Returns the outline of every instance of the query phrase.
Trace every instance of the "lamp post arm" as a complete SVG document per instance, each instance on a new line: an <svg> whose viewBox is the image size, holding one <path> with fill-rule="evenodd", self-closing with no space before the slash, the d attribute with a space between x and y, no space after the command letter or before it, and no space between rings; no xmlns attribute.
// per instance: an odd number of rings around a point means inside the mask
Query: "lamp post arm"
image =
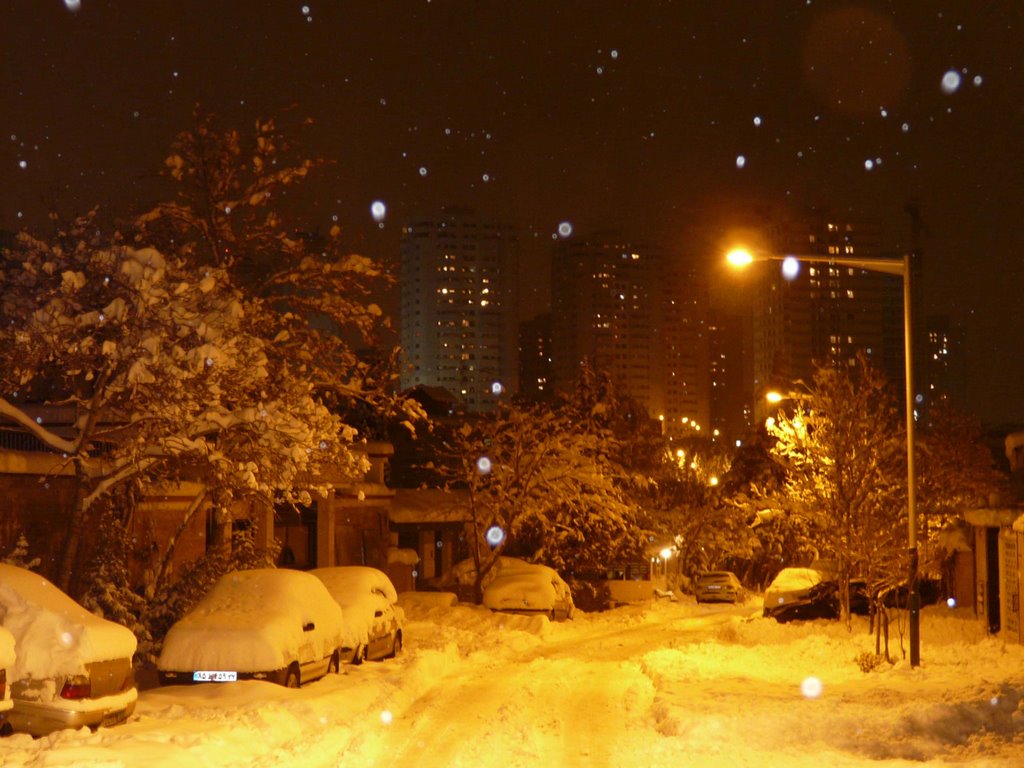
<svg viewBox="0 0 1024 768"><path fill-rule="evenodd" d="M788 254L784 256L771 256L770 259L780 261L786 258L791 257L803 262L814 263L824 263L857 268L870 271L902 276L908 276L907 260L903 258L879 258L865 259L839 256Z"/></svg>

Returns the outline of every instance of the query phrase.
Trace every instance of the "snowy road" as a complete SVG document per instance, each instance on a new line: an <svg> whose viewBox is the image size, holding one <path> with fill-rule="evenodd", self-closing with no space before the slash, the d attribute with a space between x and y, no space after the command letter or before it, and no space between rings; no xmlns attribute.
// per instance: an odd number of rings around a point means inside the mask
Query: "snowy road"
<svg viewBox="0 0 1024 768"><path fill-rule="evenodd" d="M0 764L7 766L415 766L419 768L458 766L779 766L783 767L953 765L1020 767L1024 760L1024 649L986 637L971 617L926 613L922 627L923 667L915 671L901 663L865 675L854 659L872 644L861 626L852 635L834 621L785 626L759 617L759 605L715 607L683 602L624 608L555 625L540 617L500 616L472 606L447 607L423 597L407 605L407 653L397 660L353 668L295 691L255 682L143 691L137 715L126 725L93 733L68 731L36 741L21 735L0 741ZM800 685L812 674L822 682L821 696L805 697Z"/></svg>

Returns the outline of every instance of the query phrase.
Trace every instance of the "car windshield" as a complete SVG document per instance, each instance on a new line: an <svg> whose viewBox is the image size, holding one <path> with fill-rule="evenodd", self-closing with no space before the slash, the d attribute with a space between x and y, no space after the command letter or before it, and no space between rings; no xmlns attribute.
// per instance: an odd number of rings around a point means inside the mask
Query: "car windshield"
<svg viewBox="0 0 1024 768"><path fill-rule="evenodd" d="M708 584L723 584L731 582L731 574L728 572L711 572L709 573L701 574L698 578L698 582L703 585Z"/></svg>

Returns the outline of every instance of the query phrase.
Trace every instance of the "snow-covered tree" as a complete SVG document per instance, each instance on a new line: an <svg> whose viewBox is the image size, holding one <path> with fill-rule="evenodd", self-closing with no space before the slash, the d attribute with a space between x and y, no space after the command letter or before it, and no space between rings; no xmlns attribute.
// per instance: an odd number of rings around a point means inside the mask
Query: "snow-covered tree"
<svg viewBox="0 0 1024 768"><path fill-rule="evenodd" d="M822 367L817 370L809 390L794 402L792 412L782 412L768 423L768 431L776 440L771 454L788 470L786 490L790 503L790 513L804 516L811 524L822 558L834 560L837 566L842 619L849 620L848 585L852 574L873 580L902 573L906 523L905 440L902 423L885 377L861 354L855 366L845 369Z"/></svg>
<svg viewBox="0 0 1024 768"><path fill-rule="evenodd" d="M528 407L512 406L463 426L447 445L449 486L468 489L472 523L476 534L471 544L477 575L477 590L499 555L510 552L563 569L584 569L605 564L620 557L636 556L644 540L637 509L622 491L620 469L607 460L606 445L596 434L581 428L567 413L544 406Z"/></svg>
<svg viewBox="0 0 1024 768"><path fill-rule="evenodd" d="M393 279L374 259L345 251L342 231L335 225L323 236L300 214L316 208L300 203L301 183L325 161L305 157L275 120L257 120L251 133L219 129L212 115L197 113L194 127L177 135L165 164L166 174L173 183L174 197L138 217L140 240L196 266L224 270L247 296L260 299L260 312L253 317L255 331L271 342L265 354L284 360L312 382L318 398L366 433L371 427L382 431L382 413L407 422L423 416L413 402L388 394L397 377L398 348L384 349L389 322L373 299ZM362 347L376 350L371 358L356 353Z"/></svg>
<svg viewBox="0 0 1024 768"><path fill-rule="evenodd" d="M950 524L962 518L963 510L974 507L986 506L991 496L1000 497L1008 492L1007 478L996 470L992 455L982 440L982 430L979 422L946 403L940 403L930 411L929 424L916 432L916 497L921 540L928 548L937 533Z"/></svg>
<svg viewBox="0 0 1024 768"><path fill-rule="evenodd" d="M301 362L294 363L272 349L260 326L261 300L248 298L236 288L227 269L214 265L198 267L149 247L137 247L103 234L88 216L46 240L24 234L0 258L0 414L36 437L77 480L74 507L65 529L58 581L67 589L79 560L80 535L95 505L128 480L197 480L227 497L253 493L269 501L279 498L309 499L308 490L327 490L331 480L359 477L365 462L348 448L356 433L320 402Z"/></svg>

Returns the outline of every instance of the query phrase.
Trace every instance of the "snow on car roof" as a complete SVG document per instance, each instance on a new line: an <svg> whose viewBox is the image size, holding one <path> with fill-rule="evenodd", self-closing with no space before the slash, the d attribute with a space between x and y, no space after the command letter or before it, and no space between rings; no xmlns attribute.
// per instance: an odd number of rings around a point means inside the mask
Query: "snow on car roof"
<svg viewBox="0 0 1024 768"><path fill-rule="evenodd" d="M359 597L377 591L391 603L397 602L397 593L389 577L378 569L366 566L340 566L314 569L310 572L324 582L328 590L345 610Z"/></svg>
<svg viewBox="0 0 1024 768"><path fill-rule="evenodd" d="M295 570L270 568L231 572L220 579L205 597L168 632L157 666L163 670L223 669L244 672L266 671L284 667L286 657L294 657L302 645L311 641L341 646L344 629L342 610L320 580L308 573ZM307 636L302 626L313 622L317 631L315 636ZM325 647L319 650L326 655L332 648Z"/></svg>
<svg viewBox="0 0 1024 768"><path fill-rule="evenodd" d="M13 666L15 661L15 640L12 634L7 630L0 626L0 668L9 668Z"/></svg>
<svg viewBox="0 0 1024 768"><path fill-rule="evenodd" d="M376 611L384 609L387 604L394 605L398 598L395 588L387 575L378 569L366 566L339 566L314 569L310 572L325 584L329 593L342 606L346 629L346 646L353 647L359 643L367 643ZM396 607L392 610L402 617L401 609Z"/></svg>
<svg viewBox="0 0 1024 768"><path fill-rule="evenodd" d="M552 607L556 598L556 591L550 575L540 568L534 570L514 569L499 574L484 588L483 603L488 608L496 609L514 607L530 607L548 610Z"/></svg>
<svg viewBox="0 0 1024 768"><path fill-rule="evenodd" d="M824 577L821 571L812 568L792 567L783 569L772 582L769 588L774 590L785 589L803 589L820 583Z"/></svg>
<svg viewBox="0 0 1024 768"><path fill-rule="evenodd" d="M87 663L134 656L137 644L134 633L125 627L92 614L39 574L8 564L0 564L0 622L14 637L17 655L11 671L13 677L48 678L60 674L80 674Z"/></svg>

